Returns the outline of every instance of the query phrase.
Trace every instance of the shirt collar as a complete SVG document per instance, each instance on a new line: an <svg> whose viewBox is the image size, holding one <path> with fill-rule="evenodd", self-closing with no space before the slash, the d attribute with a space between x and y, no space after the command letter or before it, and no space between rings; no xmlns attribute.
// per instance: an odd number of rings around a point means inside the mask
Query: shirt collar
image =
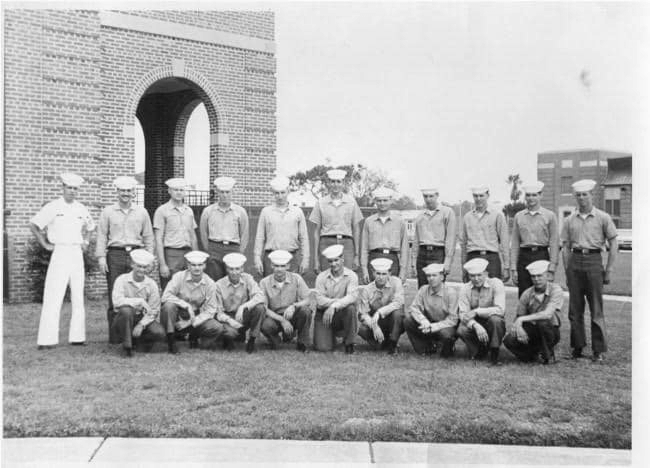
<svg viewBox="0 0 650 468"><path fill-rule="evenodd" d="M272 207L275 211L281 212L285 212L289 211L290 207L290 205L289 205L282 207L278 207L277 205L273 204Z"/></svg>
<svg viewBox="0 0 650 468"><path fill-rule="evenodd" d="M272 287L277 287L275 288L281 287L286 284L290 284L292 282L292 278L289 271L287 273L284 281L280 282L278 282L272 275Z"/></svg>
<svg viewBox="0 0 650 468"><path fill-rule="evenodd" d="M424 214L431 216L434 216L436 212L439 212L440 210L440 206L439 206L434 209L430 210L431 209L425 209Z"/></svg>
<svg viewBox="0 0 650 468"><path fill-rule="evenodd" d="M390 220L392 219L392 211L389 210L386 216L384 216L380 217L379 213L375 213L376 219L376 220L382 222L380 221L383 217L383 219Z"/></svg>
<svg viewBox="0 0 650 468"><path fill-rule="evenodd" d="M114 210L116 211L120 211L124 212L125 211L129 212L135 209L135 206L133 202L132 202L130 206L126 210L122 208L119 204L120 203L115 203L113 206Z"/></svg>
<svg viewBox="0 0 650 468"><path fill-rule="evenodd" d="M183 211L190 207L186 204L184 202L177 206L170 200L167 203L169 208L171 209L175 209L182 212Z"/></svg>
<svg viewBox="0 0 650 468"><path fill-rule="evenodd" d="M330 268L328 268L327 273L327 277L333 280L338 280L341 278L349 275L347 268L344 267L342 275L338 277L335 277L333 276Z"/></svg>
<svg viewBox="0 0 650 468"><path fill-rule="evenodd" d="M134 276L133 275L133 271L132 271L128 273L127 281L130 283L139 287L144 287L146 282L147 276L145 276L143 280L139 282L135 280Z"/></svg>
<svg viewBox="0 0 650 468"><path fill-rule="evenodd" d="M345 203L347 202L345 193L343 194L342 194L341 198L333 199L329 194L328 197L328 203L333 204L336 202L334 201L341 203Z"/></svg>
<svg viewBox="0 0 650 468"><path fill-rule="evenodd" d="M489 209L489 205L481 214L487 214L491 212L490 207ZM475 207L473 210L472 208L472 213L476 214L474 215L479 215L479 212L478 212Z"/></svg>
<svg viewBox="0 0 650 468"><path fill-rule="evenodd" d="M195 283L192 279L191 274L189 270L186 270L185 281L196 285L201 285L205 284L205 280L207 276L205 273L203 273L200 281Z"/></svg>
<svg viewBox="0 0 650 468"><path fill-rule="evenodd" d="M429 295L443 296L444 285L443 284L438 292L434 292L433 288L429 285L428 287L428 291Z"/></svg>
<svg viewBox="0 0 650 468"><path fill-rule="evenodd" d="M470 283L472 287L472 289L491 288L492 287L491 282L489 277L487 278L486 278L483 284L480 288L475 287L470 281Z"/></svg>
<svg viewBox="0 0 650 468"><path fill-rule="evenodd" d="M541 214L541 207L539 207L535 210L526 209L526 213L530 215L534 215Z"/></svg>

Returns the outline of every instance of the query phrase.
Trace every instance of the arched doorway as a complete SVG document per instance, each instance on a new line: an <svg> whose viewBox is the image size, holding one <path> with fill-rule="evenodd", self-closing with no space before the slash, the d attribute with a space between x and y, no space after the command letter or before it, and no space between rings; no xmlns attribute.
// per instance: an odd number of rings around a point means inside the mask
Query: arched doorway
<svg viewBox="0 0 650 468"><path fill-rule="evenodd" d="M144 177L143 204L152 216L158 206L167 201L168 196L164 181L172 177L184 177L189 148L195 150L195 142L186 143L186 134L188 123L199 109L208 115L205 133L200 140L208 147L200 150L207 151L208 155L200 164L199 173L207 174L208 180L215 171L216 159L216 146L211 144L211 134L217 131L217 116L214 108L205 92L195 83L189 79L176 77L165 77L151 84L144 92L137 105L136 117L141 126L144 139ZM188 192L187 203L194 206L204 206L210 202L209 184L203 183Z"/></svg>

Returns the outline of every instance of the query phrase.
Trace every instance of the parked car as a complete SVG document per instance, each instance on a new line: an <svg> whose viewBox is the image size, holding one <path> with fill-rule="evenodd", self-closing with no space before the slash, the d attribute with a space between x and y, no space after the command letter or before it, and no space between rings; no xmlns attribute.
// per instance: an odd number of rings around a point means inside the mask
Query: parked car
<svg viewBox="0 0 650 468"><path fill-rule="evenodd" d="M632 250L632 229L618 229L618 235L617 237L619 250Z"/></svg>

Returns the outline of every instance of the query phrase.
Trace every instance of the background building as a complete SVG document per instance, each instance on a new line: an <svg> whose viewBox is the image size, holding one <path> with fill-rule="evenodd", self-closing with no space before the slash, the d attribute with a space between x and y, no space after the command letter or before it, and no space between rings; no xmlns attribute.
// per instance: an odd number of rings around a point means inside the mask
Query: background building
<svg viewBox="0 0 650 468"><path fill-rule="evenodd" d="M572 193L572 184L581 179L594 179L598 184L594 190L594 205L610 214L618 227L628 229L632 227L632 154L626 153L594 149L555 151L538 153L537 178L545 184L542 201L542 205L556 212L561 221L575 210L575 200Z"/></svg>
<svg viewBox="0 0 650 468"><path fill-rule="evenodd" d="M114 177L134 174L134 129L138 118L145 136L144 204L151 214L167 197L164 179L184 175L184 133L189 116L200 103L204 103L210 121L210 160L208 170L211 180L220 175L231 175L238 180L234 201L246 205L263 205L271 199L267 184L276 168L276 67L273 12L233 11L113 11L4 9L5 73L4 238L9 255L5 267L9 281L4 295L12 301L31 300L33 276L26 253L32 242L27 222L43 204L61 195L57 174L72 170L87 179L78 196L97 220L101 208L115 201ZM96 274L86 283L90 293L104 289L104 278Z"/></svg>

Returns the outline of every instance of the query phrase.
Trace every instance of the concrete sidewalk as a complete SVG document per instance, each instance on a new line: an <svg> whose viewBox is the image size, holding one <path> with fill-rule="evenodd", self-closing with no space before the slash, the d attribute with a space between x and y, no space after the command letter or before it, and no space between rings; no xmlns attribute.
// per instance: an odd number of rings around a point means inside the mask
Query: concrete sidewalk
<svg viewBox="0 0 650 468"><path fill-rule="evenodd" d="M348 466L361 467L377 465L385 467L394 466L457 466L470 464L474 466L630 466L632 459L631 450L593 449L585 448L415 443L264 440L222 439L165 439L109 438L90 437L86 438L15 438L2 440L2 467L71 467L85 465L113 467L150 466L231 466L236 467L257 466L301 466L317 465L323 468L329 466Z"/></svg>

